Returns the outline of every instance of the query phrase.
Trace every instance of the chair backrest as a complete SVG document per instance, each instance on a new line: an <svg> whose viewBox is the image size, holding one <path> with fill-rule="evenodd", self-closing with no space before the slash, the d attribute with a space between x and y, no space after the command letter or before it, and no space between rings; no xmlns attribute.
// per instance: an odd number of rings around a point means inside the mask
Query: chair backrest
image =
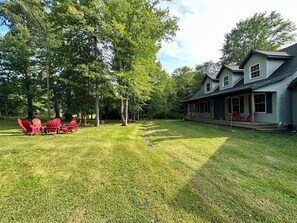
<svg viewBox="0 0 297 223"><path fill-rule="evenodd" d="M76 126L76 120L74 119L68 124L68 128L72 128Z"/></svg>
<svg viewBox="0 0 297 223"><path fill-rule="evenodd" d="M42 127L41 120L37 118L34 118L32 121L33 125L38 128Z"/></svg>
<svg viewBox="0 0 297 223"><path fill-rule="evenodd" d="M28 131L27 130L24 126L21 119L19 117L18 119L18 123L24 131Z"/></svg>
<svg viewBox="0 0 297 223"><path fill-rule="evenodd" d="M235 111L232 115L233 120L238 120L239 114L239 112Z"/></svg>
<svg viewBox="0 0 297 223"><path fill-rule="evenodd" d="M50 120L46 122L45 132L47 133L49 132L53 132L57 133L60 127L60 124L55 121L51 120Z"/></svg>
<svg viewBox="0 0 297 223"><path fill-rule="evenodd" d="M246 120L247 122L251 122L252 120L252 113L250 113L247 118Z"/></svg>
<svg viewBox="0 0 297 223"><path fill-rule="evenodd" d="M60 126L59 123L53 120L50 120L46 122L45 125L47 128L58 128Z"/></svg>
<svg viewBox="0 0 297 223"><path fill-rule="evenodd" d="M22 120L22 123L24 127L25 127L28 132L32 132L32 130L30 122L26 120Z"/></svg>
<svg viewBox="0 0 297 223"><path fill-rule="evenodd" d="M51 121L54 121L58 123L60 126L61 122L61 119L59 118L55 118Z"/></svg>

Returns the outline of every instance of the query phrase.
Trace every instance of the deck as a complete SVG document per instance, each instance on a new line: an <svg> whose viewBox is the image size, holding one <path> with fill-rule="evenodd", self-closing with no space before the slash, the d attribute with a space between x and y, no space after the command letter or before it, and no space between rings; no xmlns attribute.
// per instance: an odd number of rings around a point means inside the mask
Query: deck
<svg viewBox="0 0 297 223"><path fill-rule="evenodd" d="M222 120L210 119L206 119L195 117L186 117L185 120L188 121L193 121L206 123L222 125L233 127L246 128L262 131L285 131L285 129L283 128L278 127L278 124L276 123L257 123L238 121Z"/></svg>

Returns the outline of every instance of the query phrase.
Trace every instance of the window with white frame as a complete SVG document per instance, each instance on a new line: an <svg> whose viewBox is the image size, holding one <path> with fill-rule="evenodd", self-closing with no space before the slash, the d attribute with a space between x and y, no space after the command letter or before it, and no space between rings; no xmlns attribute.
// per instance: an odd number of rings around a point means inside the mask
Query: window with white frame
<svg viewBox="0 0 297 223"><path fill-rule="evenodd" d="M223 87L225 87L229 85L229 76L224 76L223 79Z"/></svg>
<svg viewBox="0 0 297 223"><path fill-rule="evenodd" d="M266 112L266 98L265 94L258 94L254 96L255 106L255 112Z"/></svg>
<svg viewBox="0 0 297 223"><path fill-rule="evenodd" d="M239 112L240 110L240 102L239 97L235 97L233 98L232 99L232 112L236 112L234 111Z"/></svg>
<svg viewBox="0 0 297 223"><path fill-rule="evenodd" d="M210 83L207 83L206 87L206 91L210 91Z"/></svg>
<svg viewBox="0 0 297 223"><path fill-rule="evenodd" d="M204 103L204 111L205 113L209 113L210 111L210 105L209 101L205 102Z"/></svg>
<svg viewBox="0 0 297 223"><path fill-rule="evenodd" d="M251 79L254 78L261 76L260 75L260 64L257 64L250 67L250 73Z"/></svg>

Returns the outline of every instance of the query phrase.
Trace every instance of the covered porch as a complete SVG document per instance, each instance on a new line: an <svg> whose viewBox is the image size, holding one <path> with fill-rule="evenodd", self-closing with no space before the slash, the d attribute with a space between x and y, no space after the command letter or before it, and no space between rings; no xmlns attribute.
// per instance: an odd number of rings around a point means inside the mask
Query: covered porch
<svg viewBox="0 0 297 223"><path fill-rule="evenodd" d="M226 120L211 119L205 118L201 118L193 116L192 116L185 117L184 121L193 121L205 123L221 125L233 127L245 128L257 130L262 131L283 131L286 129L282 127L277 126L279 125L278 124L272 123L262 123L258 122L252 123L254 122L249 122Z"/></svg>
<svg viewBox="0 0 297 223"><path fill-rule="evenodd" d="M233 92L228 94L224 94L207 97L202 98L192 102L188 103L188 107L187 118L192 119L198 120L217 123L217 124L230 125L232 119L232 124L237 127L256 128L260 125L265 125L269 127L273 126L277 126L278 121L277 114L277 92L258 92L247 90L239 92Z"/></svg>
<svg viewBox="0 0 297 223"><path fill-rule="evenodd" d="M252 129L262 131L283 131L285 130L283 127L279 127L278 124L272 123L266 123L254 122L256 123L249 122L235 121L229 120L225 120L211 119L205 118L193 117L189 116L184 119L186 121L190 121L201 122L205 123L221 125L233 127L244 128Z"/></svg>

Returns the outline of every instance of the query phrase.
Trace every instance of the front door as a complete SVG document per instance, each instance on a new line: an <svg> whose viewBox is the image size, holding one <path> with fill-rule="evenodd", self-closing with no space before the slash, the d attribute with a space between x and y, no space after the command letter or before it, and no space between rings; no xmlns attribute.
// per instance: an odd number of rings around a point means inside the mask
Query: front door
<svg viewBox="0 0 297 223"><path fill-rule="evenodd" d="M218 98L214 100L214 119L224 120L225 118L225 103L224 98Z"/></svg>

